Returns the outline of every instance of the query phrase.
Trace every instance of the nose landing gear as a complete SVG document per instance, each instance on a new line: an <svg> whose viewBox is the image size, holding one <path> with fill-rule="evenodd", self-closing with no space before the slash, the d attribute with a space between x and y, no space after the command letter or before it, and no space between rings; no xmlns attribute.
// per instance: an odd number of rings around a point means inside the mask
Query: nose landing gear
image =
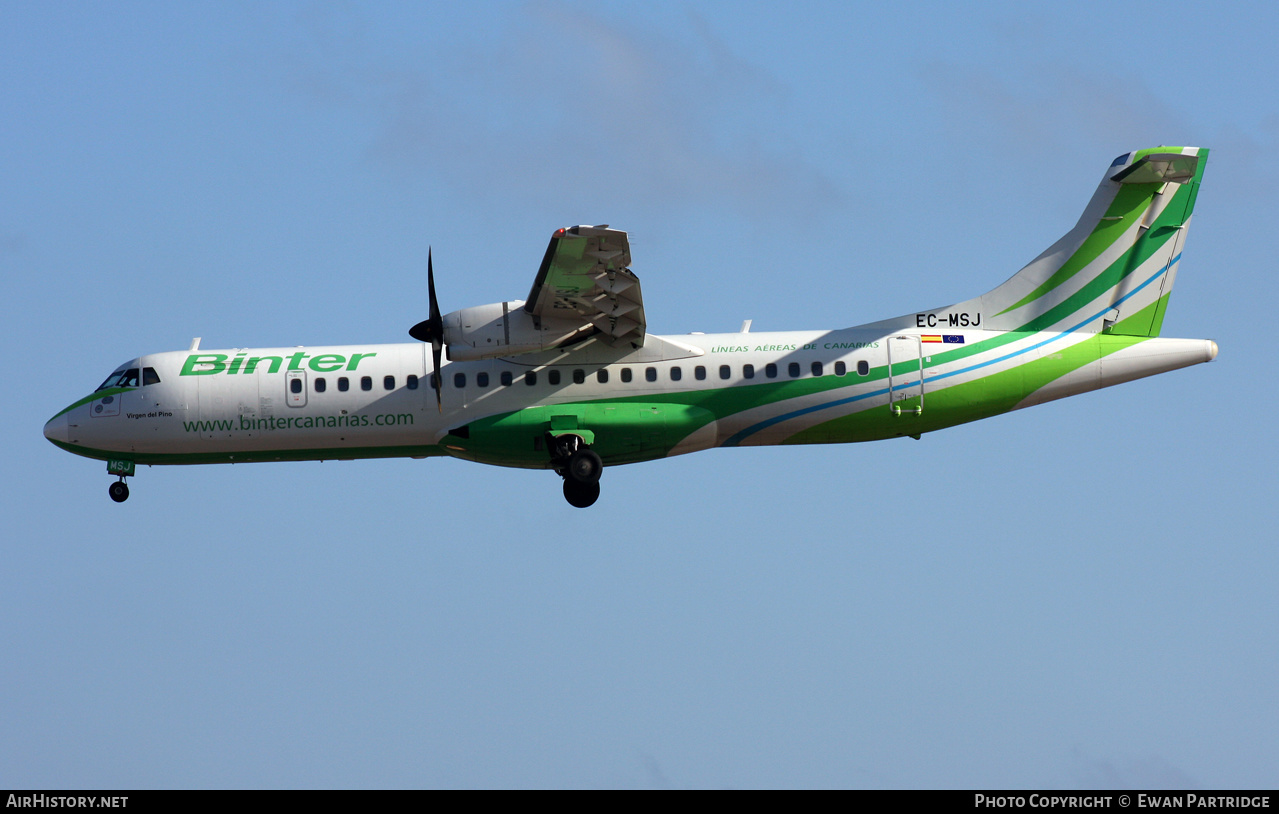
<svg viewBox="0 0 1279 814"><path fill-rule="evenodd" d="M118 503L121 503L127 500L129 496L129 489L125 481L124 475L119 480L111 484L109 488L109 494L112 500Z"/></svg>
<svg viewBox="0 0 1279 814"><path fill-rule="evenodd" d="M107 461L107 474L118 476L118 481L110 485L109 494L112 500L118 503L126 501L129 496L129 490L126 481L126 477L134 475L136 469L134 461L127 459L113 459Z"/></svg>
<svg viewBox="0 0 1279 814"><path fill-rule="evenodd" d="M564 434L552 438L548 445L553 452L553 464L555 471L564 478L563 493L568 503L577 508L586 508L594 504L600 495L599 480L602 474L603 464L600 456L587 446L581 436L574 434Z"/></svg>

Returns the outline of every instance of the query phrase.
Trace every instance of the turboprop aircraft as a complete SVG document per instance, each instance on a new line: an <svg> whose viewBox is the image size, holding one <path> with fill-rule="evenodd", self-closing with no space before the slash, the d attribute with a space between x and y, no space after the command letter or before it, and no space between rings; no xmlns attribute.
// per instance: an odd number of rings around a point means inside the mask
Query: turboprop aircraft
<svg viewBox="0 0 1279 814"><path fill-rule="evenodd" d="M604 226L577 226L555 231L527 298L442 313L435 294L433 260L428 252L429 317L409 330L416 343L206 350L195 340L187 350L139 356L117 367L96 390L57 413L44 427L45 437L66 451L107 461L111 498L123 503L137 466L446 455L493 465L552 470L562 477L564 497L576 508L595 503L603 468L720 447L870 441L928 432L1210 360L1218 354L1216 342L1159 336L1209 150L1189 147L1162 147L1123 154L1112 162L1075 227L1002 285L965 302L844 329L753 333L746 322L738 333L661 336L648 333L639 280L632 270L627 233Z"/></svg>

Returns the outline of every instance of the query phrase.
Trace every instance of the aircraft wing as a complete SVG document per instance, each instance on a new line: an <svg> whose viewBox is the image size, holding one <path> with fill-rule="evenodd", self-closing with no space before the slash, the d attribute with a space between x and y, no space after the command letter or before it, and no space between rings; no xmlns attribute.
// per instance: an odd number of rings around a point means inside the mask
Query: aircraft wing
<svg viewBox="0 0 1279 814"><path fill-rule="evenodd" d="M525 305L525 310L535 318L560 321L575 321L584 329L593 327L598 330L597 336L610 345L628 343L635 347L643 346L646 326L639 279L629 268L630 254L627 233L602 226L581 225L555 231Z"/></svg>

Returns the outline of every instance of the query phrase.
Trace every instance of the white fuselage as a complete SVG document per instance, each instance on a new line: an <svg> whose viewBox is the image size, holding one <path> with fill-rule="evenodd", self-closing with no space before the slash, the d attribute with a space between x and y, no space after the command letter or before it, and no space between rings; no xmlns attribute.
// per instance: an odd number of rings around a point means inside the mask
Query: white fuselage
<svg viewBox="0 0 1279 814"><path fill-rule="evenodd" d="M720 446L781 443L812 426L854 413L876 415L880 425L893 405L907 405L924 431L970 419L946 420L945 392L966 382L1097 341L1097 335L1027 335L987 353L944 363L939 354L958 345L930 344L931 334L879 334L852 330L652 337L645 347L622 354L607 346L443 365L439 407L431 383L429 347L423 343L167 352L142 356L119 369L151 370L158 382L86 398L50 421L46 435L83 453L102 458L125 457L140 463L190 463L451 455L513 466L550 466L550 458L521 449L509 458L471 448L470 438L449 440L450 432L482 419L537 410L536 421L548 422L562 406L644 406L652 410L696 409L689 404L709 404L710 420L666 418L664 440L614 458L618 463ZM1025 406L1204 361L1215 355L1215 345L1204 340L1150 339L1116 354L1102 355L1036 392L1016 393L1015 406ZM807 440L836 442L917 433L911 417L898 414L898 421L864 435L817 435ZM952 335L970 346L998 335L992 332L968 330ZM653 421L642 414L631 423L614 425L645 433Z"/></svg>

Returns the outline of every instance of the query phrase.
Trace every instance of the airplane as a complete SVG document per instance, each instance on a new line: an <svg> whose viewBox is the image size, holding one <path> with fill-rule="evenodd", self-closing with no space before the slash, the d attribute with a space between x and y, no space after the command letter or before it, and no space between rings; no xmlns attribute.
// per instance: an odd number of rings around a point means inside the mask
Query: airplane
<svg viewBox="0 0 1279 814"><path fill-rule="evenodd" d="M117 367L96 390L57 413L43 428L46 438L69 453L106 461L112 500L125 502L137 466L445 456L502 466L552 470L562 478L564 498L575 508L595 504L604 468L721 447L869 441L922 434L1215 359L1219 349L1213 340L1163 338L1160 333L1209 151L1191 147L1159 147L1122 154L1111 163L1075 227L1000 286L974 299L846 329L751 333L749 319L736 334L650 335L626 232L603 225L566 227L553 233L528 297L441 314L428 251L429 317L410 329L414 343L205 350L197 337L187 350L142 355Z"/></svg>

